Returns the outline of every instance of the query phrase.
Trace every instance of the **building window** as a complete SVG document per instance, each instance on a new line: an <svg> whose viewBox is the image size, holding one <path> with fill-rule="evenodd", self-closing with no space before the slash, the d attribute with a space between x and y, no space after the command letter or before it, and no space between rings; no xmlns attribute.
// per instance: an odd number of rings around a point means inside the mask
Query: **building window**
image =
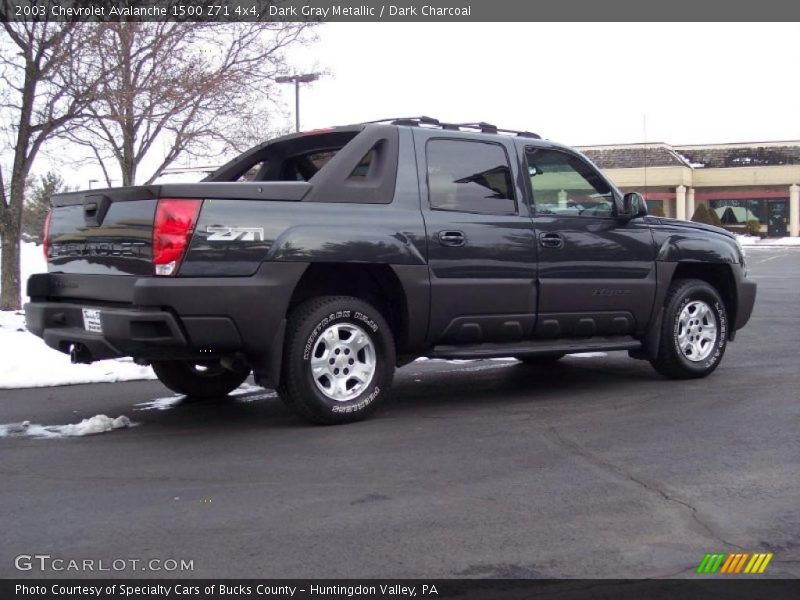
<svg viewBox="0 0 800 600"><path fill-rule="evenodd" d="M747 221L752 220L758 220L760 224L764 225L768 224L769 216L769 204L777 201L775 199L755 198L753 199L715 199L709 201L710 208L715 211L720 218L722 224L727 226L746 225ZM788 203L788 199L784 200L780 199L777 202L781 201Z"/></svg>

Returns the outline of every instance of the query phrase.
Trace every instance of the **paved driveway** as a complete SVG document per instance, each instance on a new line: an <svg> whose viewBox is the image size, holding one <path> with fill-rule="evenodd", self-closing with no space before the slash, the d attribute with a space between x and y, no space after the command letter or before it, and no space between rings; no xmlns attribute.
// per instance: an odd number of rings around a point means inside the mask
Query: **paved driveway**
<svg viewBox="0 0 800 600"><path fill-rule="evenodd" d="M139 426L100 435L69 439L0 439L0 576L54 576L66 573L14 570L14 556L38 553L66 559L192 559L192 576L331 577L653 577L690 575L707 551L774 551L769 575L800 576L800 250L750 250L751 273L761 286L753 320L729 349L721 367L707 380L676 382L663 380L647 365L619 353L590 357L568 357L556 366L537 368L506 361L481 361L465 363L418 362L399 370L393 398L368 422L332 428L310 427L296 418L271 394L258 391L205 404L176 403L163 411L140 405L170 394L156 382L92 385L0 392L0 422L71 423L99 413L130 416ZM123 576L160 576L156 573L127 569Z"/></svg>

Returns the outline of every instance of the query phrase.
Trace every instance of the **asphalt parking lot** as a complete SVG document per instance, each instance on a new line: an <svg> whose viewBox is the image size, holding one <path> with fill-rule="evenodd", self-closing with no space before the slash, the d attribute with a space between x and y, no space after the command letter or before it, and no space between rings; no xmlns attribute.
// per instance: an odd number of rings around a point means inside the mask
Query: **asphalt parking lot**
<svg viewBox="0 0 800 600"><path fill-rule="evenodd" d="M64 577L64 572L14 569L15 555L46 554L67 559L192 559L195 570L178 574L127 570L101 576L289 577L690 577L706 552L775 552L767 576L800 577L800 249L749 250L751 274L760 285L753 319L729 348L720 368L709 379L683 382L665 381L646 364L621 353L565 359L555 366L536 368L509 361L417 362L399 370L391 400L368 422L330 428L307 426L263 389L205 404L180 402L151 409L153 400L171 395L157 381L0 391L0 423L66 424L98 414L129 416L138 426L99 435L68 439L0 438L0 577Z"/></svg>

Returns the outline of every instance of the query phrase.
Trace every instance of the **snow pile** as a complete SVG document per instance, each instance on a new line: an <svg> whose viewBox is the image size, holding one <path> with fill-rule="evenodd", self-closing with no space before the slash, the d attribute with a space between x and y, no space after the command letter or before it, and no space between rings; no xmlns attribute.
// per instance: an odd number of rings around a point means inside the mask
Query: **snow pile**
<svg viewBox="0 0 800 600"><path fill-rule="evenodd" d="M743 235L736 235L736 238L742 246L760 246L765 247L780 246L784 247L795 246L800 246L800 237L765 238L763 239L757 236Z"/></svg>
<svg viewBox="0 0 800 600"><path fill-rule="evenodd" d="M155 379L155 375L150 368L137 365L129 358L101 361L89 365L81 364L73 365L67 355L50 348L39 338L26 331L23 312L0 311L0 388L20 388L43 387L59 385Z"/></svg>
<svg viewBox="0 0 800 600"><path fill-rule="evenodd" d="M172 408L179 404L184 400L185 396L179 395L173 395L175 396L161 397L148 401L135 404L134 410L140 411L149 410L167 410Z"/></svg>
<svg viewBox="0 0 800 600"><path fill-rule="evenodd" d="M134 425L127 416L123 415L113 419L105 415L97 415L75 424L45 426L37 424L32 424L28 421L3 425L0 425L0 438L7 437L15 437L50 438L79 437L107 432L118 429L130 427Z"/></svg>
<svg viewBox="0 0 800 600"><path fill-rule="evenodd" d="M480 360L488 360L502 362L517 362L517 359L512 357L507 357L484 359L443 359L435 358L421 357L414 360L414 362L423 362L427 361L444 363L455 364L465 364L479 361Z"/></svg>
<svg viewBox="0 0 800 600"><path fill-rule="evenodd" d="M685 163L689 166L693 168L704 168L706 164L698 162L694 162L686 156L678 152L672 152L676 155Z"/></svg>
<svg viewBox="0 0 800 600"><path fill-rule="evenodd" d="M740 235L736 234L735 236L740 245L745 246L752 246L757 245L762 239L756 236L746 235Z"/></svg>
<svg viewBox="0 0 800 600"><path fill-rule="evenodd" d="M25 294L27 281L30 275L47 271L47 264L43 252L42 246L31 242L22 242L20 250L21 290L21 301L23 304L29 299Z"/></svg>
<svg viewBox="0 0 800 600"><path fill-rule="evenodd" d="M277 398L277 392L273 390L267 390L261 387L247 383L243 383L240 387L230 393L229 396L233 397L237 402L243 403L247 403L270 399ZM151 400L135 404L134 410L140 411L153 410L168 410L176 407L184 401L186 397L182 395L172 395Z"/></svg>
<svg viewBox="0 0 800 600"><path fill-rule="evenodd" d="M784 238L779 238L763 240L763 242L773 246L800 246L800 237L782 237Z"/></svg>
<svg viewBox="0 0 800 600"><path fill-rule="evenodd" d="M156 378L150 368L136 365L129 359L103 361L87 365L72 365L67 355L47 347L41 339L27 332L23 312L0 311L0 388L23 388L73 384L151 379ZM31 242L22 242L21 247L21 259L22 303L26 302L25 289L28 277L35 273L46 271L46 263L41 247Z"/></svg>
<svg viewBox="0 0 800 600"><path fill-rule="evenodd" d="M277 392L273 390L268 390L259 386L243 383L240 387L230 393L229 395L234 397L238 402L247 403L268 399L278 398Z"/></svg>

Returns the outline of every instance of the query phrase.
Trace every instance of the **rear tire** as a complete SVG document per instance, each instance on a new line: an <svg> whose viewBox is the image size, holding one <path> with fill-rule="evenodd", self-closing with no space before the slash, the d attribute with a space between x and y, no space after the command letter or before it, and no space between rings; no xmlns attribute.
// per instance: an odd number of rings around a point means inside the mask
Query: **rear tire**
<svg viewBox="0 0 800 600"><path fill-rule="evenodd" d="M172 360L170 361L152 361L152 367L157 377L167 388L191 398L200 399L207 399L224 396L240 386L247 378L250 370L240 371L232 371L225 368L217 361L200 361Z"/></svg>
<svg viewBox="0 0 800 600"><path fill-rule="evenodd" d="M652 365L660 374L673 379L685 379L705 377L715 370L723 357L727 343L728 333L728 319L724 302L715 288L705 281L696 279L679 279L673 281L665 299L663 320L657 358L650 361Z"/></svg>
<svg viewBox="0 0 800 600"><path fill-rule="evenodd" d="M527 365L538 366L552 364L566 356L563 352L558 354L541 355L523 356L517 356L516 358Z"/></svg>
<svg viewBox="0 0 800 600"><path fill-rule="evenodd" d="M301 416L316 424L339 424L361 420L370 414L387 394L393 377L396 357L392 333L385 319L376 308L357 298L346 296L325 296L310 300L293 309L288 318L281 382L278 390L283 399Z"/></svg>

